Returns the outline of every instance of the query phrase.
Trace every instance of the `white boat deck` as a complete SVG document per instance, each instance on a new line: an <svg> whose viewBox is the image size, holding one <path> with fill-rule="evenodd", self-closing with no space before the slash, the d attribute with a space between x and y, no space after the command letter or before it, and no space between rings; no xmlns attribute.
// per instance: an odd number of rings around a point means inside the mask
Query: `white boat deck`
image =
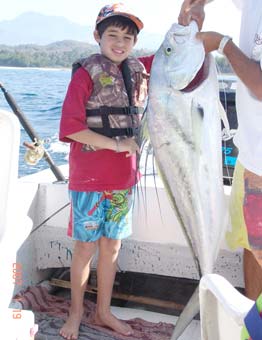
<svg viewBox="0 0 262 340"><path fill-rule="evenodd" d="M5 258L4 266L1 270L1 286L2 290L0 316L5 315L12 296L22 289L37 284L47 277L47 272L39 269L70 267L72 256L73 243L66 235L69 212L68 208L60 210L68 203L67 183L57 183L50 169L18 180L16 176L19 144L19 139L11 136L19 136L20 130L12 115L10 127L8 131L4 123L9 120L8 114L2 112L2 123L1 127L3 164L8 164L12 165L12 172L7 166L1 177L3 189L1 198L2 218L0 226L0 237L2 254ZM120 253L119 264L120 270L175 277L198 279L197 271L191 254L161 181L157 181L157 194L152 176L148 176L146 184L142 183L142 187L146 187L146 196L136 196L133 220L133 236L124 242ZM227 278L234 286L243 287L242 260L241 252L230 252L223 243L215 271ZM113 314L122 319L130 319L138 317L151 322L160 322L175 323L177 318L173 316L136 309L113 307ZM200 323L194 319L179 340L200 340ZM5 140L14 140L13 150L6 149ZM14 338L8 335L8 340L29 340L19 336ZM5 327L4 318L0 317L1 331ZM66 175L68 171L67 167L62 166L61 170ZM18 331L18 327L12 327L12 331ZM161 214L158 208L161 201ZM214 336L214 340L223 338ZM227 198L229 193L225 191ZM231 298L230 293L226 296ZM19 322L12 318L15 323Z"/></svg>

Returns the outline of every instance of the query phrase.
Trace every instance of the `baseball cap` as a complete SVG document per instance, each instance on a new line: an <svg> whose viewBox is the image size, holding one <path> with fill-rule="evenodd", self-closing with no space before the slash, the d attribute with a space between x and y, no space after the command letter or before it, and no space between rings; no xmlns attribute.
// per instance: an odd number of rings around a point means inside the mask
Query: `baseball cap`
<svg viewBox="0 0 262 340"><path fill-rule="evenodd" d="M143 27L144 26L141 20L136 16L128 9L126 7L123 3L115 3L117 4L108 5L104 6L100 11L96 20L96 26L104 20L110 17L115 16L123 16L128 18L132 21L134 22L138 29L139 32Z"/></svg>

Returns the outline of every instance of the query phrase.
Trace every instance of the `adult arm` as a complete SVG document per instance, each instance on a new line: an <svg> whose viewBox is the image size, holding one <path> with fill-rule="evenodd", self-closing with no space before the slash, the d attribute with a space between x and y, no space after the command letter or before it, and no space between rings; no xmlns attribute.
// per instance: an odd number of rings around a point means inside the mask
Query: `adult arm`
<svg viewBox="0 0 262 340"><path fill-rule="evenodd" d="M232 40L229 40L225 46L223 52L227 58L236 74L250 91L258 100L262 100L262 72L260 62L257 62L250 58L249 58L236 46ZM216 32L201 32L197 35L203 42L205 47L206 53L217 50L222 39L224 36Z"/></svg>
<svg viewBox="0 0 262 340"><path fill-rule="evenodd" d="M249 58L230 40L226 45L224 49L224 53L231 65L236 74L251 92L258 100L262 100L262 72L260 62L257 62Z"/></svg>
<svg viewBox="0 0 262 340"><path fill-rule="evenodd" d="M262 100L262 72L260 63L255 61L252 59L247 57L231 40L226 45L224 49L224 54L227 58L236 74L246 86L250 91L258 100ZM181 9L179 17L179 23L184 25L188 25L191 20L197 20L199 28L201 28L203 23L204 17L203 13L205 4L207 4L211 0L184 0ZM218 49L220 43L223 37L224 36L220 34L215 32L209 32L205 33L199 33L198 35L204 43L205 49L207 53Z"/></svg>

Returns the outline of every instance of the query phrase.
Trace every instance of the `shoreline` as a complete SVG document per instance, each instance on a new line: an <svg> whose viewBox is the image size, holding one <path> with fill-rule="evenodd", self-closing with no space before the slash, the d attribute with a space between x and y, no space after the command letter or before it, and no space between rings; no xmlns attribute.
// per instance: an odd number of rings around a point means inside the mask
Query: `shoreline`
<svg viewBox="0 0 262 340"><path fill-rule="evenodd" d="M70 67L66 68L68 67L39 67L15 66L0 66L0 69L11 69L29 70L34 70L53 71L71 71L71 69ZM233 73L218 73L218 78L219 80L224 79L221 77L232 78L236 78L236 75Z"/></svg>
<svg viewBox="0 0 262 340"><path fill-rule="evenodd" d="M18 66L0 66L0 69L23 69L21 70L30 69L35 70L58 71L70 71L71 69L72 68L68 68L62 67L61 68L55 67L30 67L24 66L26 67Z"/></svg>

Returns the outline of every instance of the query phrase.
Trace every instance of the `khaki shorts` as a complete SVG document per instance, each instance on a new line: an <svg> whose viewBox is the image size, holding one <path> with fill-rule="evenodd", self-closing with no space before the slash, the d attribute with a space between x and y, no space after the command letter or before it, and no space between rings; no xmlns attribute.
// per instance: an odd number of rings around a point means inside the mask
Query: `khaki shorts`
<svg viewBox="0 0 262 340"><path fill-rule="evenodd" d="M229 247L234 250L240 247L245 248L252 251L262 267L262 176L259 176L247 170L238 161L234 173L230 203L230 211L232 231L227 233L226 237Z"/></svg>

